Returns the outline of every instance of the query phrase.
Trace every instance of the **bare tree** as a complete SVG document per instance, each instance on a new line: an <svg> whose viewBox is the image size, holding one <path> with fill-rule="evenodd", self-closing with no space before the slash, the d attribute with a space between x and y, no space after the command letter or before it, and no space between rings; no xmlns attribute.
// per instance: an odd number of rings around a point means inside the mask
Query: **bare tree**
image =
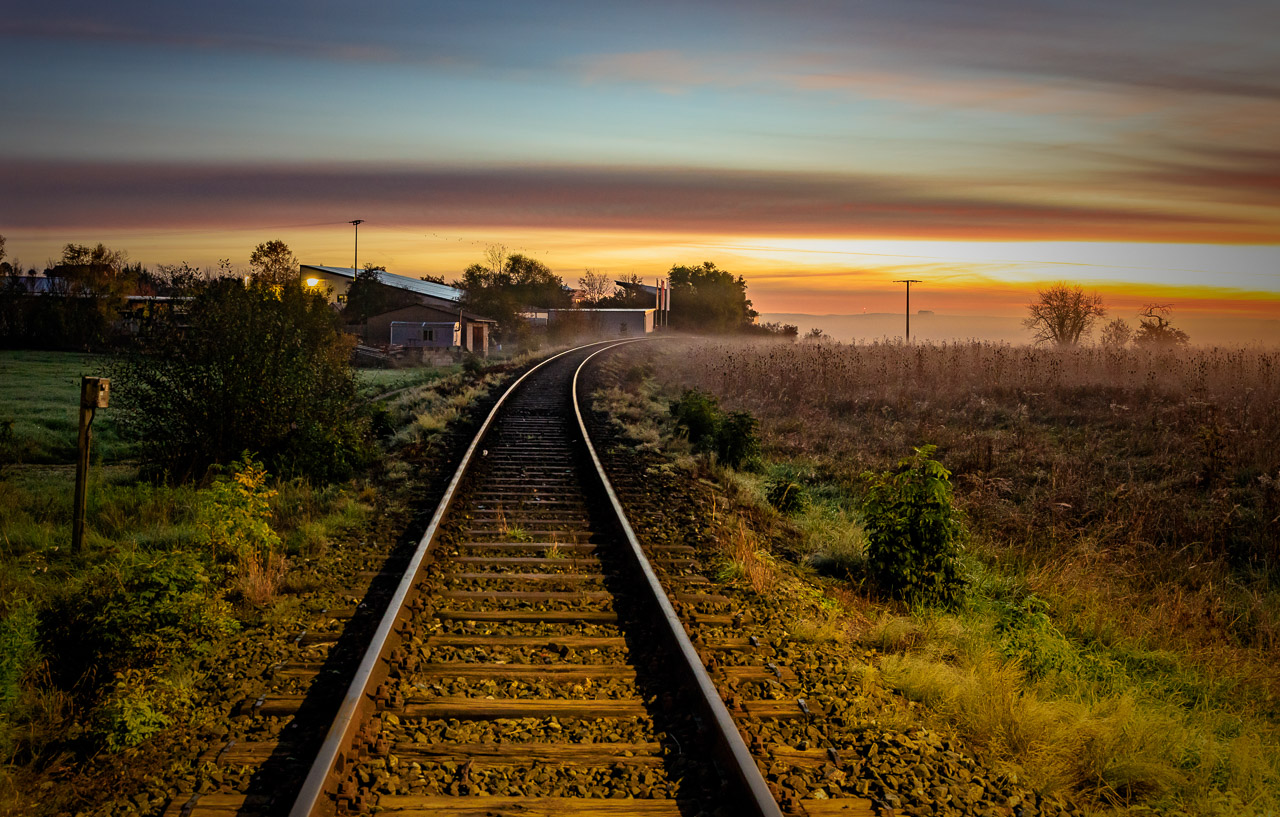
<svg viewBox="0 0 1280 817"><path fill-rule="evenodd" d="M1172 310L1172 304L1147 304L1139 314L1139 328L1133 340L1136 346L1177 346L1186 345L1189 341L1189 335L1184 331L1172 326L1168 318Z"/></svg>
<svg viewBox="0 0 1280 817"><path fill-rule="evenodd" d="M258 245L250 255L250 264L253 278L258 281L276 285L281 285L297 281L299 276L299 262L285 243L279 240L271 240Z"/></svg>
<svg viewBox="0 0 1280 817"><path fill-rule="evenodd" d="M1098 293L1086 294L1081 286L1058 282L1038 291L1037 300L1028 305L1029 317L1024 320L1024 325L1033 332L1035 343L1051 342L1061 347L1069 347L1077 345L1082 337L1088 334L1093 324L1107 312Z"/></svg>
<svg viewBox="0 0 1280 817"><path fill-rule="evenodd" d="M614 286L609 276L591 269L586 269L584 275L579 278L579 290L582 301L593 305L610 296L613 292Z"/></svg>
<svg viewBox="0 0 1280 817"><path fill-rule="evenodd" d="M486 245L483 256L491 272L496 275L502 272L506 264L509 253L505 245L495 243Z"/></svg>
<svg viewBox="0 0 1280 817"><path fill-rule="evenodd" d="M1125 320L1117 317L1106 325L1102 331L1100 340L1102 345L1107 348L1125 348L1132 339L1133 330Z"/></svg>

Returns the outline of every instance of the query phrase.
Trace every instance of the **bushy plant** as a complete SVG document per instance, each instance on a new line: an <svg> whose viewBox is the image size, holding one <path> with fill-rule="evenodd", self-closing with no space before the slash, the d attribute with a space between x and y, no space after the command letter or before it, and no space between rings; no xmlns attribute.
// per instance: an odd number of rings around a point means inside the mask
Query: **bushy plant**
<svg viewBox="0 0 1280 817"><path fill-rule="evenodd" d="M864 472L863 477L867 485L862 512L868 547L869 567L878 585L893 596L914 603L950 605L961 599L965 583L958 564L963 532L959 510L953 506L950 473L934 458L935 446L923 446L899 462L896 469L880 473Z"/></svg>
<svg viewBox="0 0 1280 817"><path fill-rule="evenodd" d="M685 391L679 399L671 402L669 410L678 431L684 434L697 452L714 452L719 462L730 467L739 467L759 454L758 422L750 413L742 411L723 413L714 395L695 389Z"/></svg>
<svg viewBox="0 0 1280 817"><path fill-rule="evenodd" d="M171 683L144 670L130 669L120 673L93 714L93 725L96 736L112 751L136 745L171 725L173 714L185 707L189 702L188 698Z"/></svg>
<svg viewBox="0 0 1280 817"><path fill-rule="evenodd" d="M262 465L247 452L233 464L231 475L215 481L207 492L198 512L198 524L205 541L217 559L242 563L254 557L261 559L280 550L281 540L270 525L271 503L277 492L267 486L268 473Z"/></svg>
<svg viewBox="0 0 1280 817"><path fill-rule="evenodd" d="M143 457L179 478L202 476L210 465L229 463L246 449L256 451L273 471L321 480L342 479L373 456L355 377L349 363L353 340L339 331L338 318L322 295L304 290L298 282L279 285L224 279L207 285L193 298L182 321L156 327L114 373L120 405L112 408L124 428L140 441Z"/></svg>
<svg viewBox="0 0 1280 817"><path fill-rule="evenodd" d="M218 598L215 585L199 559L192 553L178 551L165 553L124 553L94 570L78 587L71 588L42 614L41 641L59 647L50 658L54 674L64 687L96 688L103 680L129 669L144 669L168 662L178 656L196 654L239 627L227 604Z"/></svg>

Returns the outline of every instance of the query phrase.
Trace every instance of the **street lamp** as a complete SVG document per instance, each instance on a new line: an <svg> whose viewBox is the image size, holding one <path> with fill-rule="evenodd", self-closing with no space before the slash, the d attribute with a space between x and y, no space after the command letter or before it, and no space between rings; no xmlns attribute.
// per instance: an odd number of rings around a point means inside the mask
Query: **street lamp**
<svg viewBox="0 0 1280 817"><path fill-rule="evenodd" d="M356 219L349 222L355 229L355 242L353 256L353 270L358 272L358 225L363 223L364 219Z"/></svg>

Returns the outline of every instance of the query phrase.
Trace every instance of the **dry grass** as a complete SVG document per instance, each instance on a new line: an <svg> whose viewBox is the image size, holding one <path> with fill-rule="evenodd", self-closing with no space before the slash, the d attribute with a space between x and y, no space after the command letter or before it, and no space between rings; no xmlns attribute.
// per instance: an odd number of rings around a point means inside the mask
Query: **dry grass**
<svg viewBox="0 0 1280 817"><path fill-rule="evenodd" d="M245 560L241 566L242 573L236 581L234 587L244 600L256 606L263 606L274 599L288 569L287 561L282 554L271 553L265 555L255 554Z"/></svg>
<svg viewBox="0 0 1280 817"><path fill-rule="evenodd" d="M951 617L922 612L875 616L858 641L882 652L884 682L940 712L992 758L1047 789L1068 792L1100 812L1137 806L1211 814L1273 813L1280 805L1280 655L1280 411L1280 353L1256 349L1129 350L1020 348L980 343L929 346L701 342L693 346L628 352L663 375L668 395L688 386L712 391L726 408L751 410L760 420L769 467L805 485L818 499L787 522L800 532L807 553L841 554L855 608L868 609L855 584L862 551L856 517L859 472L887 467L915 446L932 442L954 475L957 499L970 517L969 568L975 579L970 606ZM761 491L740 477L734 477L740 499ZM825 632L817 620L793 624L801 634Z"/></svg>

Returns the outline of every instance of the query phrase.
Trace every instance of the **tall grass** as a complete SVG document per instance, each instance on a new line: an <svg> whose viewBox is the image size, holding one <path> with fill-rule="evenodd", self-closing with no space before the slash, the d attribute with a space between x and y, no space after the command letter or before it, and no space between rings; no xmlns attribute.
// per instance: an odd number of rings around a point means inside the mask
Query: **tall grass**
<svg viewBox="0 0 1280 817"><path fill-rule="evenodd" d="M936 444L973 530L966 565L974 584L970 604L953 615L888 611L859 638L887 656L879 663L883 682L939 712L989 755L1046 790L1066 792L1100 811L1138 806L1195 813L1269 813L1280 807L1280 675L1275 671L1280 623L1280 410L1280 353L1260 349L1062 350L973 343L927 345L700 342L659 352L628 350L666 378L668 389L706 388L728 408L749 410L759 418L769 471L755 491L762 506L772 480L796 481L810 500L788 516L817 565L857 583L864 552L856 521L861 471L884 469L922 443Z"/></svg>

